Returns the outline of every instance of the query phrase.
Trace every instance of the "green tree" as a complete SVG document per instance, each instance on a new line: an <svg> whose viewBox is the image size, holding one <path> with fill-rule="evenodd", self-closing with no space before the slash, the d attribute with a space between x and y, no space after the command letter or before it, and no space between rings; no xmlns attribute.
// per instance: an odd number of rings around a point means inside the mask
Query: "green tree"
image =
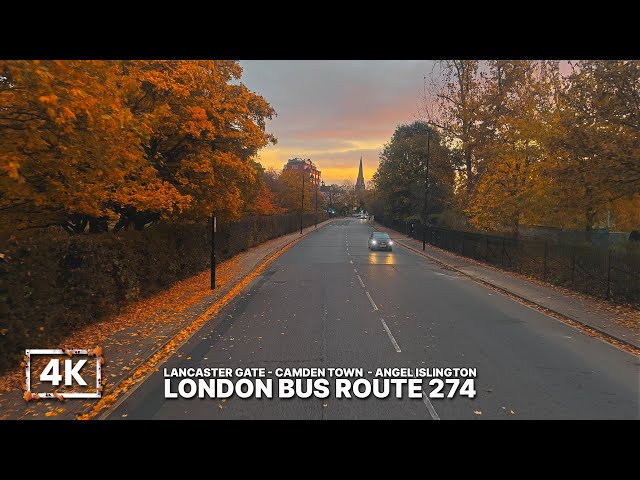
<svg viewBox="0 0 640 480"><path fill-rule="evenodd" d="M427 150L427 143L429 143L429 209L427 214L442 212L453 198L454 180L454 172L450 152L442 146L440 135L425 122L417 121L411 124L398 126L391 139L384 147L380 155L380 164L373 178L373 187L384 206L384 215L399 219L421 218L424 202Z"/></svg>

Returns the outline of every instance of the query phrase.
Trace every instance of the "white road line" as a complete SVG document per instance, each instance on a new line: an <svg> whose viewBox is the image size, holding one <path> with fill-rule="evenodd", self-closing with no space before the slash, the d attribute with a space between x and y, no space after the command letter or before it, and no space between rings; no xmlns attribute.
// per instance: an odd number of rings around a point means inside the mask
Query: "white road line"
<svg viewBox="0 0 640 480"><path fill-rule="evenodd" d="M363 288L366 288L364 283L359 275L357 275L357 277L360 283Z"/></svg>
<svg viewBox="0 0 640 480"><path fill-rule="evenodd" d="M440 418L435 409L429 398L423 390L422 393L423 401L429 412L433 420L440 420Z"/></svg>
<svg viewBox="0 0 640 480"><path fill-rule="evenodd" d="M368 291L365 292L369 300L375 311L379 310Z"/></svg>
<svg viewBox="0 0 640 480"><path fill-rule="evenodd" d="M397 353L401 353L401 350L398 344L393 336L384 319L385 318L380 318L382 324L387 334Z"/></svg>
<svg viewBox="0 0 640 480"><path fill-rule="evenodd" d="M358 273L356 268L354 268L354 272L357 273Z"/></svg>
<svg viewBox="0 0 640 480"><path fill-rule="evenodd" d="M354 261L350 260L350 263L353 264L353 262Z"/></svg>

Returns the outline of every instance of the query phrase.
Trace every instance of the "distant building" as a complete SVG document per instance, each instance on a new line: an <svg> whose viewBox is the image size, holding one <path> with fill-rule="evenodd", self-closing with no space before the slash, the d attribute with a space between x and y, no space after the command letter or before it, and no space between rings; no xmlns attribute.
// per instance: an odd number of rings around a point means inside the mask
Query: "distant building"
<svg viewBox="0 0 640 480"><path fill-rule="evenodd" d="M364 201L365 187L365 183L363 174L362 159L361 155L359 166L359 170L358 175L355 186L355 192L362 203Z"/></svg>
<svg viewBox="0 0 640 480"><path fill-rule="evenodd" d="M307 174L307 178L311 180L314 183L320 185L321 171L317 169L316 165L309 159L294 158L288 160L284 167L284 171L288 170L299 171L305 170Z"/></svg>
<svg viewBox="0 0 640 480"><path fill-rule="evenodd" d="M332 196L335 194L342 195L345 191L345 190L342 186L335 184L329 185L325 185L324 181L323 180L320 187L320 191L329 195L330 203L331 205L332 200Z"/></svg>

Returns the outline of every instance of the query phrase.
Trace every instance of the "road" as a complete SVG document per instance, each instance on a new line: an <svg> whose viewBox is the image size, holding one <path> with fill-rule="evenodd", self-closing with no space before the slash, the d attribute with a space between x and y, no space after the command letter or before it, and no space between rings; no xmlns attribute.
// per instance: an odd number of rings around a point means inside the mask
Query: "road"
<svg viewBox="0 0 640 480"><path fill-rule="evenodd" d="M270 265L262 275L251 284L110 413L110 419L439 419L638 419L639 415L639 363L637 357L581 332L397 245L392 252L369 252L366 241L372 228L364 220L343 218L302 239ZM459 396L449 399L335 399L240 399L233 397L223 402L212 399L164 399L163 368L194 366L239 367L361 367L366 371L381 367L475 367L477 371L475 399Z"/></svg>

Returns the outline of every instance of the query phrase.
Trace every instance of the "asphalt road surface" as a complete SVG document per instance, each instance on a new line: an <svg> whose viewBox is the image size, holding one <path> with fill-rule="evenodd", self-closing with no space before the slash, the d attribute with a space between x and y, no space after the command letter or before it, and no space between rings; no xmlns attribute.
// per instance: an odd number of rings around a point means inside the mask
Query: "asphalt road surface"
<svg viewBox="0 0 640 480"><path fill-rule="evenodd" d="M340 219L301 240L275 261L240 294L110 413L109 419L531 419L639 419L639 360L634 356L587 335L454 272L448 270L396 244L393 252L370 252L366 244L371 228L363 219ZM387 367L476 367L475 397L434 398L338 399L237 399L164 399L163 368L190 367L263 367L270 370L280 367L357 367L366 371ZM432 391L426 380L425 393Z"/></svg>

